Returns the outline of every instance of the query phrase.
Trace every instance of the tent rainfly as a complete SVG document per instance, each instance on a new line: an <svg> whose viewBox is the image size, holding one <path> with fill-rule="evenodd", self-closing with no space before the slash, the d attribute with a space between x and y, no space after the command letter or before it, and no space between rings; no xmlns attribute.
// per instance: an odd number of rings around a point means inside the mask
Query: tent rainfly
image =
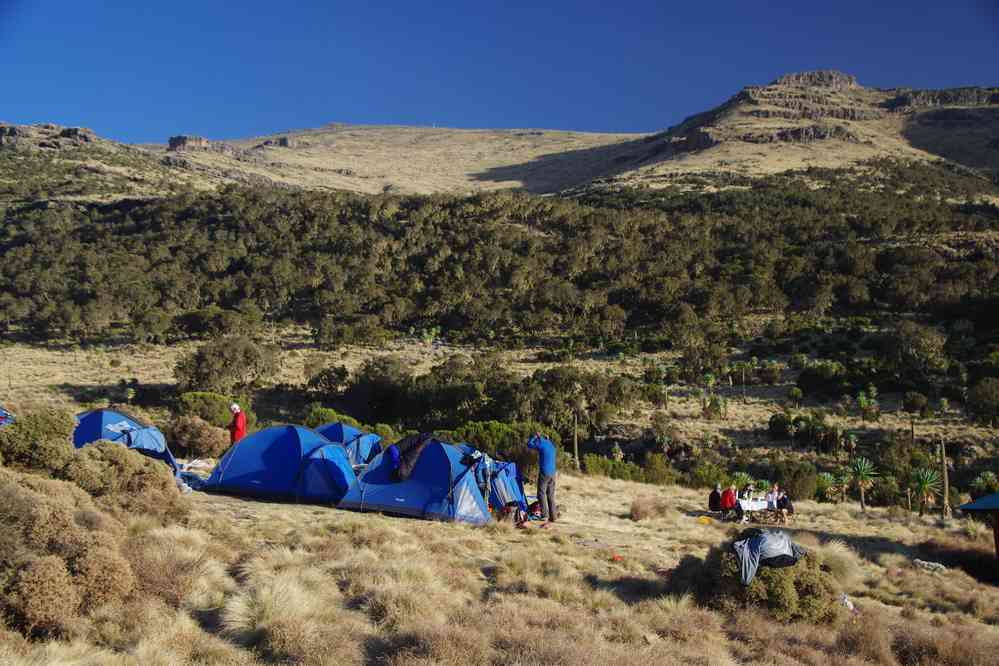
<svg viewBox="0 0 999 666"><path fill-rule="evenodd" d="M970 503L965 504L958 507L960 510L971 513L983 513L991 516L992 520L996 553L997 559L999 559L999 493L995 493L978 499Z"/></svg>

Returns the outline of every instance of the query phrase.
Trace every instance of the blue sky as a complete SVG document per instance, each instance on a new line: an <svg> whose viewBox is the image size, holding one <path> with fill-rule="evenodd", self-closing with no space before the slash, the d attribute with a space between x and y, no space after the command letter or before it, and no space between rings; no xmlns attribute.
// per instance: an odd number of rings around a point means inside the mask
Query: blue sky
<svg viewBox="0 0 999 666"><path fill-rule="evenodd" d="M170 134L191 133L217 138L242 137L337 122L439 125L458 127L532 127L600 131L655 131L721 102L744 85L766 83L785 72L831 67L855 74L864 85L928 87L999 84L999 0L908 1L813 3L784 0L764 2L511 2L312 2L118 1L0 0L0 62L3 66L0 120L21 123L48 121L90 127L103 135L129 142L164 141Z"/></svg>

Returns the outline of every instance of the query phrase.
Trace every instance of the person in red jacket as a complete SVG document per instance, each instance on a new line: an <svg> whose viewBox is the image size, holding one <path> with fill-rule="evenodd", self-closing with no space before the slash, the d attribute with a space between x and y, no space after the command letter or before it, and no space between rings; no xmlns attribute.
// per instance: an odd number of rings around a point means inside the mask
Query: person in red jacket
<svg viewBox="0 0 999 666"><path fill-rule="evenodd" d="M233 417L231 422L228 427L231 444L234 444L242 439L246 434L246 417L237 403L232 403L230 407Z"/></svg>
<svg viewBox="0 0 999 666"><path fill-rule="evenodd" d="M736 498L735 486L731 485L722 492L721 497L721 511L730 511L735 509L737 501Z"/></svg>

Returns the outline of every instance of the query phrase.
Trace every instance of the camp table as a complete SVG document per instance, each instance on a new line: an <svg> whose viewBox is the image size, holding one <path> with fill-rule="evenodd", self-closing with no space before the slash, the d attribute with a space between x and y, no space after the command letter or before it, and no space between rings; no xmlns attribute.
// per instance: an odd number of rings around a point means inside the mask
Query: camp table
<svg viewBox="0 0 999 666"><path fill-rule="evenodd" d="M746 500L738 500L740 506L744 512L765 511L768 509L768 502L765 500Z"/></svg>

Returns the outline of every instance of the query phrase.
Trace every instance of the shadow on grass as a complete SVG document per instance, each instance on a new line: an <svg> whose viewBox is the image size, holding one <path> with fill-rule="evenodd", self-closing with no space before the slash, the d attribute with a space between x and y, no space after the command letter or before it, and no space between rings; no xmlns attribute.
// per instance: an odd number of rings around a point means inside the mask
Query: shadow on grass
<svg viewBox="0 0 999 666"><path fill-rule="evenodd" d="M609 591L626 603L633 604L650 599L661 597L668 592L666 581L660 578L644 578L633 576L624 576L617 578L606 578L591 574L584 577L585 582L595 590Z"/></svg>
<svg viewBox="0 0 999 666"><path fill-rule="evenodd" d="M126 397L125 388L116 382L107 384L89 384L85 385L66 383L54 385L53 388L76 402L81 404L106 402L120 404L125 403ZM138 407L151 408L168 407L176 392L176 388L173 384L163 383L155 384L138 384L131 387L135 392L131 404Z"/></svg>
<svg viewBox="0 0 999 666"><path fill-rule="evenodd" d="M799 529L790 526L787 530L793 537L799 534L811 534L823 542L835 539L843 541L868 561L876 562L879 556L885 554L900 554L910 559L920 557L921 553L916 547L907 545L891 539L875 536L866 536L850 535L811 529Z"/></svg>
<svg viewBox="0 0 999 666"><path fill-rule="evenodd" d="M472 180L480 182L510 183L519 181L523 189L536 193L552 192L583 184L595 178L612 176L631 170L652 159L665 157L667 145L657 134L628 141L582 149L543 154L524 163L493 167L471 175Z"/></svg>
<svg viewBox="0 0 999 666"><path fill-rule="evenodd" d="M943 537L926 541L919 544L918 549L924 559L940 563L946 566L960 569L980 582L999 585L999 563L992 548L988 546L971 544Z"/></svg>

